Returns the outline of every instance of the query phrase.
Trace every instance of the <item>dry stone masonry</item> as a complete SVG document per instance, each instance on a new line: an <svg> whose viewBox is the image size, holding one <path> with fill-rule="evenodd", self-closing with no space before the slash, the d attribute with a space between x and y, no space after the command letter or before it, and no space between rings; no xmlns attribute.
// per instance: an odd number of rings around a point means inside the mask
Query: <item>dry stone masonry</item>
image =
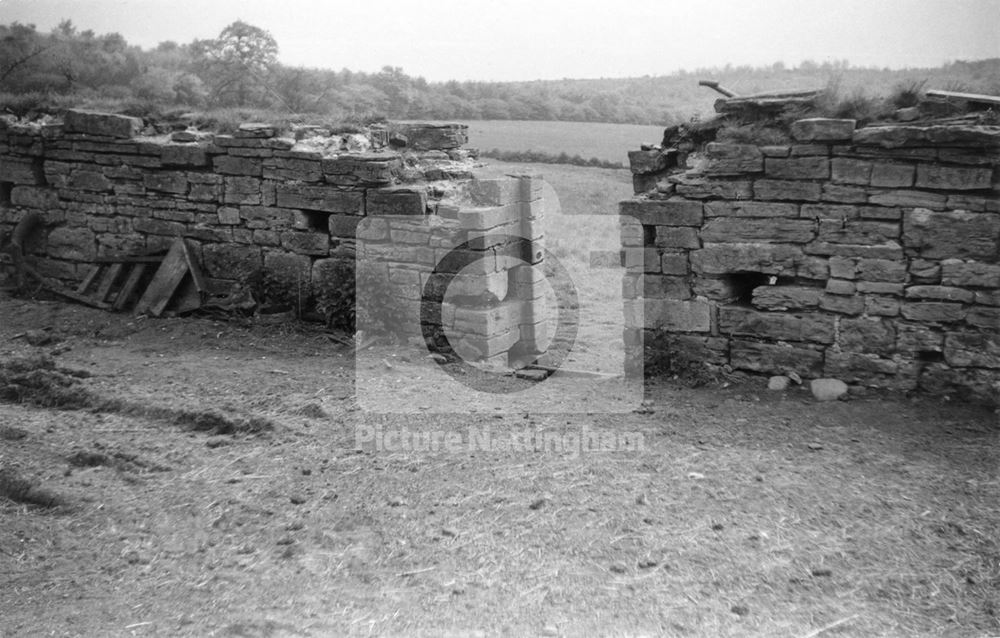
<svg viewBox="0 0 1000 638"><path fill-rule="evenodd" d="M301 296L337 285L359 255L368 288L390 295L406 317L394 316L398 326L420 334L420 319L435 321L436 335L448 334L453 347L470 357L504 363L511 351L520 356L537 351L534 311L541 257L537 227L541 210L541 182L530 178L476 179L472 173L474 154L460 147L467 141L464 125L374 127L365 134L334 135L306 129L295 138L282 136L269 124L244 124L234 135L208 134L189 130L157 135L135 117L70 110L61 124L25 124L0 119L0 231L8 234L27 214L41 214L45 226L26 246L33 265L44 276L73 285L83 280L96 259L165 251L178 236L187 239L213 288L221 292L240 287L259 274ZM425 288L442 259L460 245L468 255L448 292Z"/></svg>
<svg viewBox="0 0 1000 638"><path fill-rule="evenodd" d="M855 128L855 120L815 119L794 121L791 144L771 146L709 142L691 154L661 147L629 153L637 196L620 204L623 255L630 255L626 280L626 345L633 360L655 365L695 361L762 374L796 373L804 378L835 377L853 385L964 396L997 403L1000 389L1000 126L900 125Z"/></svg>

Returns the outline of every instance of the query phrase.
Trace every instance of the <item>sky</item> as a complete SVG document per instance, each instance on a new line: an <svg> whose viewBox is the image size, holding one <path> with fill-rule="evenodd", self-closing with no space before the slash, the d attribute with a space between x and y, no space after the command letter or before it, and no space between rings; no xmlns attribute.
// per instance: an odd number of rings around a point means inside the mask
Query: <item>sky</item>
<svg viewBox="0 0 1000 638"><path fill-rule="evenodd" d="M1000 57L1000 0L531 0L380 0L376 2L334 0L0 0L0 24L30 23L46 33L63 19L69 19L81 30L90 29L99 34L118 32L130 43L148 48L168 39L183 44L199 38L211 38L237 19L268 30L279 44L279 59L286 65L373 72L388 64L431 81L462 80L500 81L661 75L729 64L760 66L780 61L792 67L803 61L847 61L853 65L898 68L936 66L953 61Z"/></svg>

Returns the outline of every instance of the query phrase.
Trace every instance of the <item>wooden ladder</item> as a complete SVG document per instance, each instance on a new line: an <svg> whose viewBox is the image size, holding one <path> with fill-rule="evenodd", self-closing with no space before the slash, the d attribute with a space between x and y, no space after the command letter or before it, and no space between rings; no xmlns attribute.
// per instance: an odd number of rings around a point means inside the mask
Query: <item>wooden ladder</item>
<svg viewBox="0 0 1000 638"><path fill-rule="evenodd" d="M164 256L137 256L133 257L119 257L97 258L95 265L74 292L74 298L89 305L102 309L119 311L125 309L133 297L144 274L150 266L158 266L163 260Z"/></svg>

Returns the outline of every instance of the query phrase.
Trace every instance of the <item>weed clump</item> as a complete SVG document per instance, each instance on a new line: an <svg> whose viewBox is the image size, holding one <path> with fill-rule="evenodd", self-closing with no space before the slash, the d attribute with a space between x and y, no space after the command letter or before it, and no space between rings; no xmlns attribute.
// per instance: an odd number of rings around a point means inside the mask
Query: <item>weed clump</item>
<svg viewBox="0 0 1000 638"><path fill-rule="evenodd" d="M29 404L34 406L67 410L84 409L93 407L99 403L98 397L88 390L80 386L76 376L57 368L53 359L43 355L30 356L0 361L0 402Z"/></svg>
<svg viewBox="0 0 1000 638"><path fill-rule="evenodd" d="M57 494L40 486L35 483L16 474L11 468L0 468L0 496L16 503L38 506L44 508L55 508L66 504L65 500Z"/></svg>

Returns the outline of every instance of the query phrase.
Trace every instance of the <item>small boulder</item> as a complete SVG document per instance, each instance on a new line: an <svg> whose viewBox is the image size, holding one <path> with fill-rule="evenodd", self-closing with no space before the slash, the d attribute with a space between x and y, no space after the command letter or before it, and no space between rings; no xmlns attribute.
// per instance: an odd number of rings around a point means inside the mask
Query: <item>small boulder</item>
<svg viewBox="0 0 1000 638"><path fill-rule="evenodd" d="M848 385L839 379L827 378L811 380L810 388L813 395L818 401L831 401L836 400L848 392Z"/></svg>
<svg viewBox="0 0 1000 638"><path fill-rule="evenodd" d="M768 384L768 389L775 391L783 391L787 389L791 380L789 377L780 375L770 377Z"/></svg>

